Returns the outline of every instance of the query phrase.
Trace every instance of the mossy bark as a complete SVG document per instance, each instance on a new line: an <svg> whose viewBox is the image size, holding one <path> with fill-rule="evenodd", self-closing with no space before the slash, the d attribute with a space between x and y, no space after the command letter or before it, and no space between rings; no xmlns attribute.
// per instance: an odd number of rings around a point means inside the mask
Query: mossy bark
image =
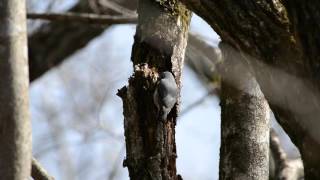
<svg viewBox="0 0 320 180"><path fill-rule="evenodd" d="M27 42L26 17L26 9L24 0L0 0L0 179L11 180L25 180L30 178L31 168L31 134L29 108L28 90L29 86L28 73Z"/></svg>
<svg viewBox="0 0 320 180"><path fill-rule="evenodd" d="M167 120L163 122L158 120L158 113L153 101L153 94L158 77L159 72L168 71L173 72L180 91L181 87L181 74L186 46L189 23L191 15L189 11L181 4L175 1L166 1L165 4L149 0L140 0L138 10L139 18L131 57L134 67L134 74L130 77L128 86L121 89L118 94L123 99L124 117L124 123L127 155L124 161L124 166L128 167L130 179L135 180L159 179L168 180L176 180L181 178L176 171L176 160L175 129L179 101L168 116ZM167 8L168 5L173 8Z"/></svg>
<svg viewBox="0 0 320 180"><path fill-rule="evenodd" d="M247 0L240 1L236 0L213 0L209 1L201 0L182 0L187 6L207 21L220 36L222 40L228 43L245 57L247 62L256 78L269 104L277 119L301 152L305 168L305 179L320 179L320 134L320 111L319 54L320 50L319 39L319 32L320 28L319 24L320 16L318 11L320 4L318 1L302 1L294 0L290 1L274 0L276 1L262 0L253 1Z"/></svg>

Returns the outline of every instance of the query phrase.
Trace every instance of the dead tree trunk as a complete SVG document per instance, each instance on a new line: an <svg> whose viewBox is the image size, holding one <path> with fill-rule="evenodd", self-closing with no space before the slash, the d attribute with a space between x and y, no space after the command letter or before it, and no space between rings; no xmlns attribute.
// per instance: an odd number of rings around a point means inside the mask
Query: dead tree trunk
<svg viewBox="0 0 320 180"><path fill-rule="evenodd" d="M0 0L0 145L0 175L1 179L12 180L22 180L29 179L31 171L31 134L29 117L28 84L29 86L28 73L27 42L26 21L25 1L21 0Z"/></svg>
<svg viewBox="0 0 320 180"><path fill-rule="evenodd" d="M174 0L160 1L140 0L138 11L139 16L135 39L132 51L132 60L134 67L134 73L129 80L129 85L121 89L118 94L123 99L125 137L126 141L126 151L127 155L123 165L128 167L130 179L135 180L159 179L168 180L177 180L179 177L176 172L176 161L175 130L176 121L178 110L178 102L175 106L164 122L159 121L157 109L153 101L153 95L159 72L168 71L173 73L180 91L181 85L181 73L183 64L189 24L191 14L183 5Z"/></svg>
<svg viewBox="0 0 320 180"><path fill-rule="evenodd" d="M226 44L221 43L220 46L223 56L223 64L221 68L222 83L221 90L221 138L219 179L224 180L230 179L249 180L265 180L269 179L269 119L269 107L255 79L249 72L247 67L243 62L242 57Z"/></svg>

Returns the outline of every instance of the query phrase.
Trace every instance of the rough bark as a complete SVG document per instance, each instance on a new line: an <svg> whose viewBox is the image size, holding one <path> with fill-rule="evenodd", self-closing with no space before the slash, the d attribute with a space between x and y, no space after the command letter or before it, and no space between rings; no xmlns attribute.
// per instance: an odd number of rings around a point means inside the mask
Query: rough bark
<svg viewBox="0 0 320 180"><path fill-rule="evenodd" d="M222 180L226 179L253 180L259 179L260 180L269 179L269 132L270 126L269 122L270 118L269 115L270 113L268 105L255 79L250 73L238 53L236 53L227 44L221 43L220 46L223 56L223 64L220 69L222 78L221 87L221 139L219 177Z"/></svg>
<svg viewBox="0 0 320 180"><path fill-rule="evenodd" d="M31 166L31 134L29 117L28 84L29 86L28 75L27 39L25 1L21 0L0 0L0 145L0 175L1 179L12 180L22 180L30 178Z"/></svg>
<svg viewBox="0 0 320 180"><path fill-rule="evenodd" d="M135 39L132 51L132 60L134 67L134 73L129 80L129 85L121 89L118 94L123 99L124 117L124 124L127 155L123 165L128 167L130 179L134 180L153 179L176 180L181 178L176 172L176 160L175 129L179 100L169 114L166 121L159 121L157 117L158 113L153 101L153 94L158 77L158 72L169 71L173 73L180 91L181 85L181 74L187 38L189 23L191 15L189 11L181 4L173 0L163 1L140 0L138 11L139 16Z"/></svg>
<svg viewBox="0 0 320 180"><path fill-rule="evenodd" d="M34 80L53 67L59 64L68 57L87 45L90 41L101 34L105 29L109 27L108 25L100 25L92 26L88 27L83 25L76 22L72 23L57 22L53 22L48 24L44 24L38 31L33 33L29 38L28 44L29 48L30 70L30 81ZM96 13L90 7L87 0L81 0L74 7L70 9L70 12L77 12ZM126 8L131 9L136 9L136 0L118 0L117 2L122 5ZM112 10L108 9L99 8L100 12L106 14L116 14Z"/></svg>
<svg viewBox="0 0 320 180"><path fill-rule="evenodd" d="M257 80L277 119L300 151L304 162L306 179L320 179L320 135L320 117L319 68L319 54L320 50L319 39L319 21L320 17L318 11L320 3L316 1L285 1L277 0L273 1L267 0L252 1L248 0L239 1L235 0L182 0L191 9L206 20L220 36L222 40L230 44L242 54L246 59L255 75Z"/></svg>

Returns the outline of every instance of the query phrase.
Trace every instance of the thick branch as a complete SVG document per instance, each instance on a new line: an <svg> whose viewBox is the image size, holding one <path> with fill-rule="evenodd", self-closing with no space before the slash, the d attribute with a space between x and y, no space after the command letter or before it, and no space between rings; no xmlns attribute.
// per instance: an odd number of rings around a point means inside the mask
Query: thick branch
<svg viewBox="0 0 320 180"><path fill-rule="evenodd" d="M217 69L217 68L219 64L222 60L221 53L219 48L215 48L207 44L205 41L195 34L190 33L189 35L187 48L186 55L186 62L188 65L190 67L195 71L197 75L202 81L204 85L210 89L215 88L213 89L217 89L217 93L219 93L220 83L220 75Z"/></svg>
<svg viewBox="0 0 320 180"><path fill-rule="evenodd" d="M206 20L212 26L222 39L230 44L242 54L246 59L273 111L279 122L299 149L302 155L304 162L306 173L306 178L313 179L320 179L320 156L318 152L320 151L320 120L320 115L319 66L318 60L320 51L318 26L319 14L317 10L320 7L319 2L311 1L283 1L279 0L273 1L266 0L254 1L245 0L241 1L233 0L210 1L198 0L183 0L187 5L191 9Z"/></svg>

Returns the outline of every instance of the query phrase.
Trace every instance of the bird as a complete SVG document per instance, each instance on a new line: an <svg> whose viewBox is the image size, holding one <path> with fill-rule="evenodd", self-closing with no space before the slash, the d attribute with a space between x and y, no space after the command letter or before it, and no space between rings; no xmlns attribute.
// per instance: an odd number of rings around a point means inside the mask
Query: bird
<svg viewBox="0 0 320 180"><path fill-rule="evenodd" d="M153 96L153 100L156 107L157 107L158 113L158 119L162 121L166 121L168 115L174 106L177 101L178 95L178 87L176 83L175 79L172 73L168 71L167 71L160 73L160 77L155 89Z"/></svg>

